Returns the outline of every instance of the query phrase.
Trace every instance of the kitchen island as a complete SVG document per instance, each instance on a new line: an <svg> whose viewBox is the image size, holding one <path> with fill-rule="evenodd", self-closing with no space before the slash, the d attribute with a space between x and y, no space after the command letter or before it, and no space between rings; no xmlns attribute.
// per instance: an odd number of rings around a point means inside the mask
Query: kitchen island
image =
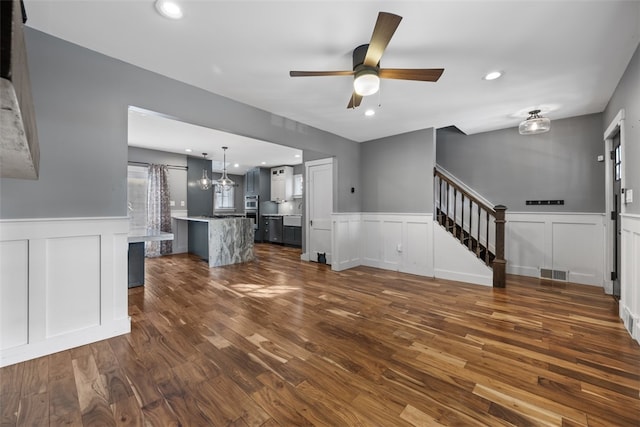
<svg viewBox="0 0 640 427"><path fill-rule="evenodd" d="M130 229L128 237L129 250L128 251L128 288L144 285L145 242L152 241L158 241L173 240L175 236L171 233L139 227Z"/></svg>
<svg viewBox="0 0 640 427"><path fill-rule="evenodd" d="M199 256L208 262L210 268L251 261L254 259L254 227L253 220L245 217L221 217L188 216L186 217L174 217L175 219L189 221L189 251Z"/></svg>

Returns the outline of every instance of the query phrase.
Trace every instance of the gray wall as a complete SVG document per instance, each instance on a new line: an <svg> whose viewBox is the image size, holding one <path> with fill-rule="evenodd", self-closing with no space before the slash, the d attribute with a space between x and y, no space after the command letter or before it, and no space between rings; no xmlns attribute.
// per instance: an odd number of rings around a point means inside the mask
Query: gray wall
<svg viewBox="0 0 640 427"><path fill-rule="evenodd" d="M433 168L435 164L435 132L433 128L417 131L366 142L361 144L361 182L362 204L364 212L425 213L433 213ZM360 191L356 186L356 192Z"/></svg>
<svg viewBox="0 0 640 427"><path fill-rule="evenodd" d="M200 189L197 182L202 176L203 169L207 167L208 175L212 180L216 180L220 178L222 174L218 172L211 172L212 162L201 158L187 157L187 162L188 168L186 182L188 202L188 216L210 216L214 214L214 207L213 196L214 186L207 190ZM244 176L240 175L228 174L228 177L233 180L235 184L234 199L235 212L240 213L244 213Z"/></svg>
<svg viewBox="0 0 640 427"><path fill-rule="evenodd" d="M128 161L169 165L168 172L168 181L170 196L170 200L175 202L175 206L171 206L171 210L188 210L187 195L187 164L186 155L146 149L135 147L128 147ZM175 168L170 166L180 166L185 169ZM180 206L182 200L186 205Z"/></svg>
<svg viewBox="0 0 640 427"><path fill-rule="evenodd" d="M597 155L603 154L602 129L602 113L552 121L550 132L538 135L519 135L517 128L513 128L476 134L468 136L450 129L437 130L437 163L494 204L503 204L512 212L604 212L604 163L597 161ZM565 199L565 206L525 206L525 200L550 200Z"/></svg>
<svg viewBox="0 0 640 427"><path fill-rule="evenodd" d="M202 169L206 168L208 172L208 176L211 177L211 170L212 164L210 160L205 160L202 158L187 157L187 162L188 166L187 177L188 211L188 216L211 216L213 213L213 187L207 190L201 190L196 181L202 177Z"/></svg>
<svg viewBox="0 0 640 427"><path fill-rule="evenodd" d="M603 130L604 132L621 108L625 110L625 123L624 127L625 135L625 179L624 186L634 190L634 201L626 206L626 213L640 214L640 44L635 52L604 113Z"/></svg>
<svg viewBox="0 0 640 427"><path fill-rule="evenodd" d="M360 199L349 192L351 186L359 187L359 144L337 136L231 100L144 70L26 27L25 34L41 153L40 179L36 181L9 179L0 179L0 218L126 216L127 120L127 108L131 105L158 112L187 122L301 149L336 157L340 179L335 183L334 211L339 212L360 211Z"/></svg>

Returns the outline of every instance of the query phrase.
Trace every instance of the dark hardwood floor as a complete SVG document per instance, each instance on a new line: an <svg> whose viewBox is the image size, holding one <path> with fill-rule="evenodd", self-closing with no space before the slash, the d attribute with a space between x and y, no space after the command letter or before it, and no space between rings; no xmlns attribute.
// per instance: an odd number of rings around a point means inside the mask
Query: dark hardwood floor
<svg viewBox="0 0 640 427"><path fill-rule="evenodd" d="M506 289L493 289L363 267L337 273L325 265L299 261L300 250L257 244L257 261L246 264L212 269L194 256L180 255L147 260L146 286L129 290L132 333L0 369L1 426L117 425L186 426L431 426L440 425L463 426L640 426L640 346L631 339L618 318L616 302L599 288L509 276Z"/></svg>

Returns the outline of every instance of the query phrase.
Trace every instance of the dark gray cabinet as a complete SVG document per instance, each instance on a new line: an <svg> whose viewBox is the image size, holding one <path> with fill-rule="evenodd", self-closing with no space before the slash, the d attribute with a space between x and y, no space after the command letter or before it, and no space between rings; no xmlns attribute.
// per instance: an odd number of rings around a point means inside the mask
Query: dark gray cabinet
<svg viewBox="0 0 640 427"><path fill-rule="evenodd" d="M301 247L302 241L302 228L297 226L284 226L283 235L283 243L290 246Z"/></svg>
<svg viewBox="0 0 640 427"><path fill-rule="evenodd" d="M209 262L209 226L208 222L189 221L188 228L188 252L200 256L200 258Z"/></svg>

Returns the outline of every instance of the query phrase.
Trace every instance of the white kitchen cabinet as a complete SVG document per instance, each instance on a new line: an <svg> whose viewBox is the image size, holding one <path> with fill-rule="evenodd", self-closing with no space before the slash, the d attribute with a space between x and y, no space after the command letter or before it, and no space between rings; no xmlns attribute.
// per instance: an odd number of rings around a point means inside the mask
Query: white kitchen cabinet
<svg viewBox="0 0 640 427"><path fill-rule="evenodd" d="M284 202L293 198L293 167L289 166L283 166L271 169L271 201L276 202Z"/></svg>

